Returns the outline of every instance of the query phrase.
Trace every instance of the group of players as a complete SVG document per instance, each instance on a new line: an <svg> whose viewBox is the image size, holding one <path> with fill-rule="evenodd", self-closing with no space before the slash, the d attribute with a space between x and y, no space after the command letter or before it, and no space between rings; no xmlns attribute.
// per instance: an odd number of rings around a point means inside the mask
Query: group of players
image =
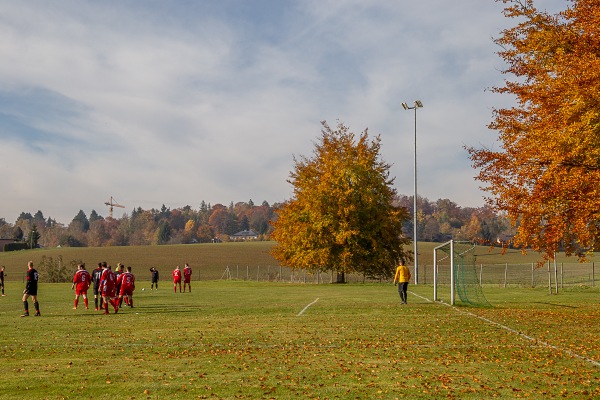
<svg viewBox="0 0 600 400"><path fill-rule="evenodd" d="M191 284L192 270L188 263L185 263L183 271L182 272L179 265L173 270L172 274L174 285L174 292L176 293L178 287L181 294L182 290L182 284L181 286L182 278L183 274L183 291L185 294L186 286L189 288L189 292L191 292Z"/></svg>
<svg viewBox="0 0 600 400"><path fill-rule="evenodd" d="M99 262L97 268L93 270L91 274L87 271L84 264L78 264L76 273L73 278L72 289L75 289L75 296L73 309L77 309L80 296L83 297L85 308L88 309L88 299L87 294L89 287L93 284L94 301L95 311L102 310L104 314L109 314L108 308L109 304L113 307L115 313L117 313L124 300L126 305L133 308L133 292L135 289L135 277L131 272L131 267L125 267L119 262L115 272L112 271L112 267L105 262Z"/></svg>
<svg viewBox="0 0 600 400"><path fill-rule="evenodd" d="M131 272L131 267L126 267L124 272L124 266L118 262L116 272L113 272L111 266L104 262L100 262L95 270L90 274L85 268L85 264L78 264L78 269L73 278L72 289L75 289L75 296L73 309L77 309L80 296L83 297L85 308L88 309L88 304L87 291L93 283L94 302L96 311L103 310L105 314L109 314L108 307L110 303L116 314L124 301L127 306L133 308L133 292L135 289L135 277ZM180 293L186 291L186 287L191 293L191 284L192 270L188 263L184 264L183 272L178 265L172 273L174 285L174 292L176 293L178 287ZM154 267L150 269L152 276L152 281L151 290L155 285L158 290L158 271ZM183 279L183 289L182 286L182 277Z"/></svg>
<svg viewBox="0 0 600 400"><path fill-rule="evenodd" d="M112 272L112 267L105 262L99 262L97 268L93 270L91 274L87 271L84 264L78 264L76 273L74 275L71 288L75 290L73 309L77 309L80 297L83 297L85 308L89 309L89 305L87 293L89 288L93 285L95 311L103 310L103 314L109 314L108 308L109 304L113 307L115 315L120 309L124 300L126 305L133 308L133 292L135 288L135 277L131 271L131 267L124 267L121 263L117 264L116 272ZM32 298L36 312L34 316L40 316L39 305L37 298L38 274L30 260L26 277L26 287L23 293L24 317L29 316L28 297ZM181 271L179 264L172 273L174 288L174 292L182 292L181 282L183 277L183 292L187 289L191 292L191 284L192 270L187 262ZM158 289L158 271L154 267L150 269L152 276L151 290L154 286Z"/></svg>

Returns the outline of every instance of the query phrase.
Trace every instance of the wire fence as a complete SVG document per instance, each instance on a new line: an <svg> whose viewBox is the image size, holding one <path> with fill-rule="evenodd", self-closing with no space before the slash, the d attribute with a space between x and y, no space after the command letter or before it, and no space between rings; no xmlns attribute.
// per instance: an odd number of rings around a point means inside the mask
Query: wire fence
<svg viewBox="0 0 600 400"><path fill-rule="evenodd" d="M589 286L593 287L600 283L600 268L593 263L548 263L539 268L536 263L526 264L477 264L476 269L480 286L493 285L500 287L536 287L553 285L557 287L580 286ZM192 277L193 281L210 280L231 280L317 284L326 284L337 282L336 272L326 271L313 272L301 269L293 269L288 267L265 265L232 265L225 268L196 268ZM346 283L389 283L393 280L389 278L372 279L361 274L347 273L344 278ZM419 284L433 284L433 265L419 265ZM443 285L450 283L450 265L440 264L438 268L438 284ZM25 271L5 276L8 281L16 280L25 282ZM170 275L165 271L161 276L161 282L170 282ZM143 281L150 280L150 276L136 274L137 280ZM414 266L409 266L412 276L411 282L415 280Z"/></svg>
<svg viewBox="0 0 600 400"><path fill-rule="evenodd" d="M600 267L596 268L594 263L549 263L539 268L538 263L518 264L510 264L477 264L476 269L480 285L493 285L501 287L536 287L554 285L559 287L572 286L595 286L600 280ZM263 281L324 284L337 282L337 275L329 271L314 272L278 266L236 266L227 266L220 276L204 276L203 279L216 280L216 279L227 280ZM392 282L390 278L373 279L360 274L345 274L346 283L387 283ZM433 265L419 265L419 284L433 284ZM438 265L438 284L450 284L450 265ZM414 267L410 267L414 281Z"/></svg>
<svg viewBox="0 0 600 400"><path fill-rule="evenodd" d="M552 285L557 287L580 286L589 286L594 287L600 280L600 267L595 267L595 263L555 263L550 262L538 267L537 263L525 264L479 264L475 266L480 286L491 285L502 287L536 287ZM419 283L428 284L433 284L433 266L419 266ZM450 265L438 265L438 284L450 284Z"/></svg>

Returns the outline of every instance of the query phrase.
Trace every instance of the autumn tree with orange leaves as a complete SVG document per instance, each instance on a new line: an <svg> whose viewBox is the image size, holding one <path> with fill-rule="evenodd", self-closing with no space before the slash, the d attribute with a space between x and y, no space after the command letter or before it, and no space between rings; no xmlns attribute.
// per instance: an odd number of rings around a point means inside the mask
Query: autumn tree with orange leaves
<svg viewBox="0 0 600 400"><path fill-rule="evenodd" d="M504 0L506 17L516 19L517 25L504 31L496 41L501 48L500 54L507 66L503 73L508 76L504 85L493 89L496 93L514 95L517 104L511 108L494 109L494 118L489 127L499 132L500 150L467 148L474 166L479 169L478 179L488 185L484 188L491 194L487 201L498 210L506 212L518 229L514 241L516 246L541 252L545 259L552 259L555 251L564 250L568 255L576 254L581 260L598 248L600 236L600 3L596 0L570 0L566 10L555 15L536 9L533 0Z"/></svg>
<svg viewBox="0 0 600 400"><path fill-rule="evenodd" d="M294 188L293 198L285 203L278 211L278 218L273 222L274 230L272 237L277 243L272 253L283 265L314 271L332 271L338 274L338 282L343 282L345 273L357 272L373 277L390 277L399 261L408 260L410 256L403 247L411 242L402 235L402 223L409 218L407 209L393 206L393 200L396 193L392 186L394 179L389 177L389 165L380 159L380 137L371 140L366 129L358 138L341 123L333 130L326 122L322 122L323 128L319 143L315 144L313 157L294 158L294 168L288 181Z"/></svg>

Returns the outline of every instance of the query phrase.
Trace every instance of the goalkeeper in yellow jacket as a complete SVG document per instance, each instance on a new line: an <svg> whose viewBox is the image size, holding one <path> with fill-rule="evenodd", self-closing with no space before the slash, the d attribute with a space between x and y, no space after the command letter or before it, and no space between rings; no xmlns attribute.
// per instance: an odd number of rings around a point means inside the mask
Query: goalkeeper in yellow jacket
<svg viewBox="0 0 600 400"><path fill-rule="evenodd" d="M409 268L401 263L397 268L395 273L394 280L394 284L398 286L398 290L402 303L403 304L407 304L407 292L408 282L410 281L411 275Z"/></svg>

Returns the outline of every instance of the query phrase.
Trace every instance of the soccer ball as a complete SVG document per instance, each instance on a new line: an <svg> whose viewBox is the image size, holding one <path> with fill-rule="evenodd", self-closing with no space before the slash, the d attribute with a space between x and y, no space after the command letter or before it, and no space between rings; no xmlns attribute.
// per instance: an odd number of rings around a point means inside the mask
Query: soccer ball
<svg viewBox="0 0 600 400"><path fill-rule="evenodd" d="M145 288L142 288L142 291L145 291Z"/></svg>

